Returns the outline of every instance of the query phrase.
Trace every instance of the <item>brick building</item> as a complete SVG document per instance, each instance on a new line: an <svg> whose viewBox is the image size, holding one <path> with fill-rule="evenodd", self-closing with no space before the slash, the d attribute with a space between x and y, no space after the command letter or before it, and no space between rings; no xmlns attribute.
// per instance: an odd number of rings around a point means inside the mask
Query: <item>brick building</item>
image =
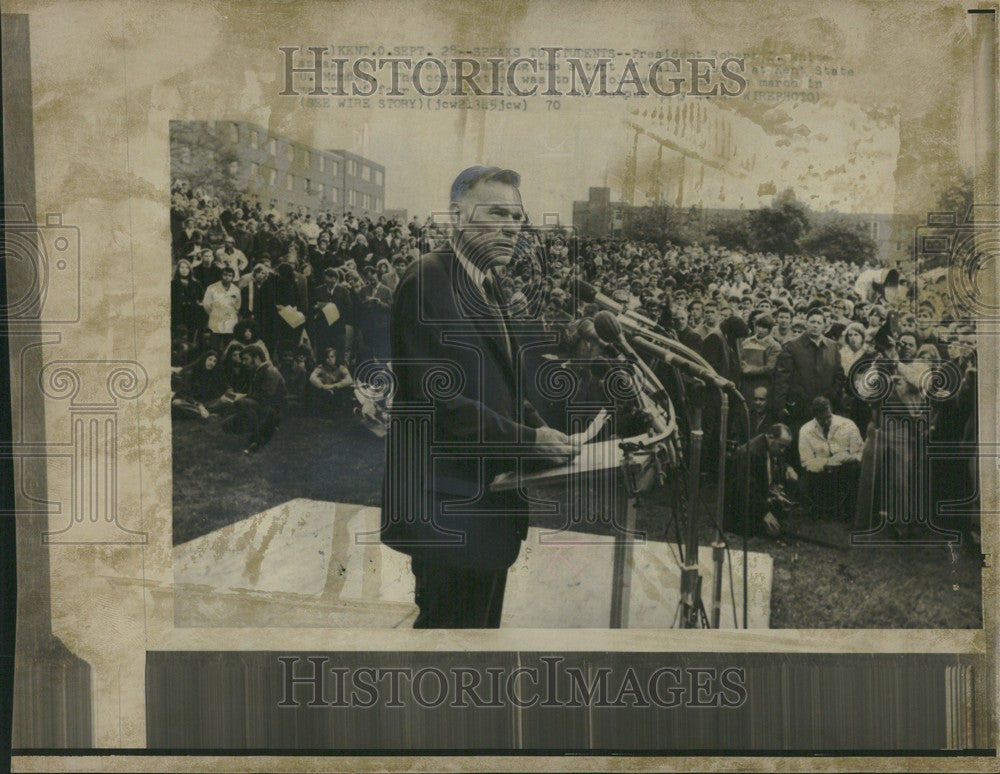
<svg viewBox="0 0 1000 774"><path fill-rule="evenodd" d="M262 203L276 207L279 211L300 210L304 212L330 210L336 213L348 210L358 214L380 215L385 209L385 167L347 150L323 150L271 132L267 129L251 123L238 121L171 121L172 177L189 180L210 155L202 151L207 148L216 154L222 153L228 161L220 172L228 176L234 188L258 196Z"/></svg>

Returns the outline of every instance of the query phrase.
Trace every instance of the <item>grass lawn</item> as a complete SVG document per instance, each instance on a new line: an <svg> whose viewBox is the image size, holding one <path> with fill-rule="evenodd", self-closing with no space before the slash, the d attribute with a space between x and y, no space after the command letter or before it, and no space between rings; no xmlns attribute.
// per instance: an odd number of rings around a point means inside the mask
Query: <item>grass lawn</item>
<svg viewBox="0 0 1000 774"><path fill-rule="evenodd" d="M981 556L968 548L899 546L881 547L850 547L846 526L801 517L783 524L793 534L777 539L752 538L749 549L770 554L774 561L770 625L775 628L978 628L981 624ZM242 455L243 438L225 433L214 421L181 420L173 423L174 543L184 542L297 497L377 506L381 499L383 441L355 422L293 415L286 418L271 443L252 456ZM638 526L657 538L663 531L663 511L653 500L638 511Z"/></svg>

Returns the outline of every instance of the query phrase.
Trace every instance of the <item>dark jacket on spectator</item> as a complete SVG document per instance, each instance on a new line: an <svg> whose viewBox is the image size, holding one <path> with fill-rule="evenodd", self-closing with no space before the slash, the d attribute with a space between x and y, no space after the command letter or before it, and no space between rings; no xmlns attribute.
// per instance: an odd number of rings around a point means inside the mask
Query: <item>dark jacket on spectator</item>
<svg viewBox="0 0 1000 774"><path fill-rule="evenodd" d="M788 410L790 420L797 425L808 419L811 401L820 394L830 399L836 409L839 404L843 377L838 346L831 340L822 336L817 344L805 333L784 344L776 364L772 397L774 415L780 418L783 410Z"/></svg>
<svg viewBox="0 0 1000 774"><path fill-rule="evenodd" d="M266 407L270 408L279 413L285 409L287 395L284 378L275 366L270 362L265 362L259 366L252 376L250 387L247 397Z"/></svg>

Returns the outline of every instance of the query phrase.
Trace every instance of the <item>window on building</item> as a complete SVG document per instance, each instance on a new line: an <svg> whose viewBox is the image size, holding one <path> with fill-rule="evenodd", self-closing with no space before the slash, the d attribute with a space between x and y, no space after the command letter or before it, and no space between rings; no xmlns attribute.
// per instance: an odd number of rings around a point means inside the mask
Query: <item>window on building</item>
<svg viewBox="0 0 1000 774"><path fill-rule="evenodd" d="M258 163L252 161L251 166L251 178L258 178L260 170Z"/></svg>
<svg viewBox="0 0 1000 774"><path fill-rule="evenodd" d="M276 175L277 173L275 169L272 168L268 170L268 186L274 186L276 182Z"/></svg>
<svg viewBox="0 0 1000 774"><path fill-rule="evenodd" d="M229 124L229 139L234 142L239 142L239 127L237 123L234 122Z"/></svg>
<svg viewBox="0 0 1000 774"><path fill-rule="evenodd" d="M330 191L330 201L335 204L339 202L339 189L333 187Z"/></svg>
<svg viewBox="0 0 1000 774"><path fill-rule="evenodd" d="M276 157L277 153L277 143L276 139L272 138L268 142L268 152L272 157Z"/></svg>
<svg viewBox="0 0 1000 774"><path fill-rule="evenodd" d="M383 208L382 203L382 201L380 197L376 197L375 200L375 210L381 212Z"/></svg>
<svg viewBox="0 0 1000 774"><path fill-rule="evenodd" d="M350 189L348 200L350 205L355 206L357 205L357 191Z"/></svg>
<svg viewBox="0 0 1000 774"><path fill-rule="evenodd" d="M319 162L320 172L326 172L326 164L327 160L324 155L320 154L319 158Z"/></svg>
<svg viewBox="0 0 1000 774"><path fill-rule="evenodd" d="M285 145L285 152L287 160L290 162L294 160L294 153L295 155L294 147L289 143Z"/></svg>
<svg viewBox="0 0 1000 774"><path fill-rule="evenodd" d="M357 176L357 162L354 160L347 160L347 174L351 176Z"/></svg>
<svg viewBox="0 0 1000 774"><path fill-rule="evenodd" d="M294 190L294 176L288 172L286 175L286 190L290 191Z"/></svg>
<svg viewBox="0 0 1000 774"><path fill-rule="evenodd" d="M366 209L370 209L370 196L367 194L362 194L362 206Z"/></svg>
<svg viewBox="0 0 1000 774"><path fill-rule="evenodd" d="M368 165L362 164L361 167L361 176L363 180L367 181L371 181L371 169Z"/></svg>
<svg viewBox="0 0 1000 774"><path fill-rule="evenodd" d="M312 193L312 184L310 178L304 178L304 191L307 193Z"/></svg>
<svg viewBox="0 0 1000 774"><path fill-rule="evenodd" d="M303 152L304 154L304 162L307 167L311 166L311 161L312 157L310 151L307 150Z"/></svg>
<svg viewBox="0 0 1000 774"><path fill-rule="evenodd" d="M256 130L251 129L249 132L249 144L252 149L257 149L258 147L259 136Z"/></svg>
<svg viewBox="0 0 1000 774"><path fill-rule="evenodd" d="M379 170L375 170L375 181L377 185L381 186L384 182L384 175L383 171Z"/></svg>
<svg viewBox="0 0 1000 774"><path fill-rule="evenodd" d="M337 161L331 160L331 172L334 177L339 177L339 164Z"/></svg>
<svg viewBox="0 0 1000 774"><path fill-rule="evenodd" d="M321 200L325 198L326 194L326 187L324 183L318 183L318 193Z"/></svg>

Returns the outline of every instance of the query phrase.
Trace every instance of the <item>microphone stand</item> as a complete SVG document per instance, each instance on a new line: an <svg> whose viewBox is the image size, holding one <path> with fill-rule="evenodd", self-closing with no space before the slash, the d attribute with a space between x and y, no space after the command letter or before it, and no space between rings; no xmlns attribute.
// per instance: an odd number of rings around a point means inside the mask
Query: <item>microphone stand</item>
<svg viewBox="0 0 1000 774"><path fill-rule="evenodd" d="M726 454L728 438L729 396L727 387L713 381L720 394L720 433L716 503L716 536L712 543L713 583L712 613L710 621L701 595L702 583L698 555L698 530L697 507L700 496L700 480L703 437L701 404L696 400L690 407L690 428L688 474L687 526L681 577L681 601L682 611L680 622L681 628L696 628L700 625L718 629L721 622L721 604L725 550L722 522L725 499ZM635 320L621 314L617 319L635 335L662 346L678 356L668 362L673 368L683 370L700 381L717 379L718 375L704 357L680 342L651 330ZM637 366L655 390L653 397L658 404L666 394L665 388L642 357L632 352L635 356L626 358ZM747 625L747 563L746 540L744 540L744 597L743 626ZM749 468L740 472L745 479L743 489L748 488Z"/></svg>
<svg viewBox="0 0 1000 774"><path fill-rule="evenodd" d="M718 483L716 493L716 537L712 544L713 572L713 594L711 618L711 628L719 628L721 619L722 576L725 544L722 538L722 518L725 496L726 456L726 447L728 439L728 424L729 398L726 390L721 390L720 425L720 437L718 471Z"/></svg>

